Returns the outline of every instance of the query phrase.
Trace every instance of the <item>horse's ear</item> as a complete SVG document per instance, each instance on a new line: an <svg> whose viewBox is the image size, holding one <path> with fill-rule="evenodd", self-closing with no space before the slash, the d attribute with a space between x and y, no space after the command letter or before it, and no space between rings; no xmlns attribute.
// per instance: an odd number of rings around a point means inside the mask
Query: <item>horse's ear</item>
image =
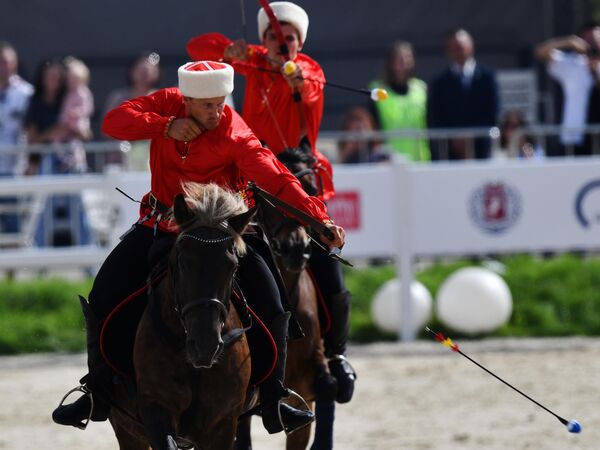
<svg viewBox="0 0 600 450"><path fill-rule="evenodd" d="M173 206L173 212L175 220L178 225L181 225L186 223L193 219L193 215L191 211L186 202L183 194L180 193L175 196Z"/></svg>
<svg viewBox="0 0 600 450"><path fill-rule="evenodd" d="M235 230L239 234L241 234L252 219L257 211L256 206L251 209L245 212L230 218L228 221L229 226Z"/></svg>
<svg viewBox="0 0 600 450"><path fill-rule="evenodd" d="M313 153L311 144L307 136L303 136L300 141L298 148L302 151L302 153L308 156L312 156Z"/></svg>

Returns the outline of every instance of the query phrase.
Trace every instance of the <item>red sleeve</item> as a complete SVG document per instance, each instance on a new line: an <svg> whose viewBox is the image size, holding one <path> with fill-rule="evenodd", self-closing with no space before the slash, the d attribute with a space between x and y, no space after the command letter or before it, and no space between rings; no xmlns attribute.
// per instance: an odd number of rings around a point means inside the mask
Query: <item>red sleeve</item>
<svg viewBox="0 0 600 450"><path fill-rule="evenodd" d="M302 55L302 71L305 81L301 89L303 103L310 105L318 102L322 102L325 79L324 72L318 63L305 55Z"/></svg>
<svg viewBox="0 0 600 450"><path fill-rule="evenodd" d="M189 56L195 61L206 60L219 61L223 60L224 50L233 42L223 34L214 32L215 33L208 33L197 36L189 40L186 47Z"/></svg>
<svg viewBox="0 0 600 450"><path fill-rule="evenodd" d="M116 108L107 113L102 124L102 132L116 139L125 140L142 140L162 137L167 122L170 116L174 115L177 111L173 109L174 97L180 96L177 90L173 88L160 90L150 95L139 97L126 101Z"/></svg>
<svg viewBox="0 0 600 450"><path fill-rule="evenodd" d="M287 202L318 220L322 221L329 220L324 203L315 197L311 197L305 192L297 179L283 164L279 162L271 151L262 147L259 141L252 133L245 138L240 138L239 145L235 146L234 157L237 165L244 178L249 181L254 181L259 186L268 192Z"/></svg>
<svg viewBox="0 0 600 450"><path fill-rule="evenodd" d="M233 41L220 33L212 32L214 33L206 33L195 37L189 40L186 47L188 54L193 61L207 60L220 61L224 61L224 54L225 50ZM248 62L235 62L225 61L231 64L236 72L245 76L249 71L255 67L260 59L257 55L266 53L266 49L260 46L254 45L248 45L250 56Z"/></svg>

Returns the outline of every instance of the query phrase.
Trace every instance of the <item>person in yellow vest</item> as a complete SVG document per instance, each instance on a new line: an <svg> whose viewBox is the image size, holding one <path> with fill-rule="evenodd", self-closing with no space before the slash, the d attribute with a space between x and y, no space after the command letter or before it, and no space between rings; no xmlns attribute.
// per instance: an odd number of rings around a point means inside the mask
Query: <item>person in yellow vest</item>
<svg viewBox="0 0 600 450"><path fill-rule="evenodd" d="M390 49L385 65L382 79L372 83L371 87L381 87L386 89L389 95L388 101L382 102L373 102L372 108L380 129L388 131L402 129L426 129L427 86L425 82L414 77L415 60L412 45L405 41L396 41ZM411 161L427 161L431 159L428 140L419 138L393 138L388 143L391 149L403 155Z"/></svg>

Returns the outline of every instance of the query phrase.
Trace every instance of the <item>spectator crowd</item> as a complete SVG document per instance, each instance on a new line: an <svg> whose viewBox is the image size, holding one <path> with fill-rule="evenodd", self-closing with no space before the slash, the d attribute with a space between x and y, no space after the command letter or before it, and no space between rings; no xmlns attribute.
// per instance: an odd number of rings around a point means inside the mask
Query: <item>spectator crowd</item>
<svg viewBox="0 0 600 450"><path fill-rule="evenodd" d="M372 82L371 87L382 87L388 91L389 98L386 102L371 103L365 108L351 108L342 121L342 130L357 131L357 115L361 115L362 129L376 131L423 130L422 136L390 138L383 142L371 139L345 140L339 144L339 161L348 163L382 161L397 153L411 161L485 159L497 156L505 157L536 158L547 156L586 155L600 152L600 134L583 133L586 126L600 125L600 25L592 21L583 25L576 35L554 38L539 44L536 49L536 57L545 65L548 75L560 85L564 98L562 112L560 142L556 149L552 145L545 149L541 140L522 132L528 125L522 110L504 110L501 117L500 92L495 70L477 62L474 39L467 30L458 27L445 36L445 47L448 64L427 83L415 77L416 59L412 45L404 40L392 44L385 61L380 79ZM493 151L490 137L484 135L493 127L498 127L500 147ZM469 128L480 130L475 136L463 135L458 131ZM444 129L436 136L435 129Z"/></svg>
<svg viewBox="0 0 600 450"><path fill-rule="evenodd" d="M48 59L41 62L35 72L32 85L18 75L18 55L14 46L7 42L0 42L0 177L83 173L88 170L88 155L85 150L84 143L94 138L91 125L91 119L94 112L94 97L89 87L90 71L84 62L72 56ZM90 243L90 231L81 195L53 195L47 200L33 238L35 244L41 246L58 246ZM104 113L130 98L151 93L158 85L160 76L158 55L154 53L144 53L133 60L127 72L128 86L111 91L106 101ZM0 197L0 233L17 233L20 228L19 199L14 197ZM147 147L142 143L131 149L131 159L137 168L145 168L147 164ZM108 154L105 160L109 163L122 163L122 153L118 150ZM25 144L29 147L25 153Z"/></svg>

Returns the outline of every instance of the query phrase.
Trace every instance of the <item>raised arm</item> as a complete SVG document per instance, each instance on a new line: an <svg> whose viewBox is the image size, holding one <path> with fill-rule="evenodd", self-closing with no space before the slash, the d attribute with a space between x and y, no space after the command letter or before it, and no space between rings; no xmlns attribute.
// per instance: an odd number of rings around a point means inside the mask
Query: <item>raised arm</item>
<svg viewBox="0 0 600 450"><path fill-rule="evenodd" d="M102 124L102 132L113 138L123 140L142 140L162 137L170 117L177 114L177 109L170 99L173 95L177 96L175 89L162 89L148 96L139 97L125 102L107 113Z"/></svg>
<svg viewBox="0 0 600 450"><path fill-rule="evenodd" d="M189 40L186 47L188 54L192 60L197 61L203 60L224 61L231 64L238 73L245 75L252 70L256 70L254 66L260 59L260 54L264 54L265 50L261 46L253 45L247 45L244 40L233 41L220 33L213 32L200 35Z"/></svg>
<svg viewBox="0 0 600 450"><path fill-rule="evenodd" d="M575 35L571 35L569 36L559 37L550 39L543 42L536 47L535 52L536 56L538 59L547 63L552 60L552 50L569 50L581 53L586 53L588 45L583 39Z"/></svg>
<svg viewBox="0 0 600 450"><path fill-rule="evenodd" d="M220 33L206 33L195 37L189 40L186 46L188 54L192 60L197 61L204 60L221 61L224 57L225 49L233 43L232 40Z"/></svg>

